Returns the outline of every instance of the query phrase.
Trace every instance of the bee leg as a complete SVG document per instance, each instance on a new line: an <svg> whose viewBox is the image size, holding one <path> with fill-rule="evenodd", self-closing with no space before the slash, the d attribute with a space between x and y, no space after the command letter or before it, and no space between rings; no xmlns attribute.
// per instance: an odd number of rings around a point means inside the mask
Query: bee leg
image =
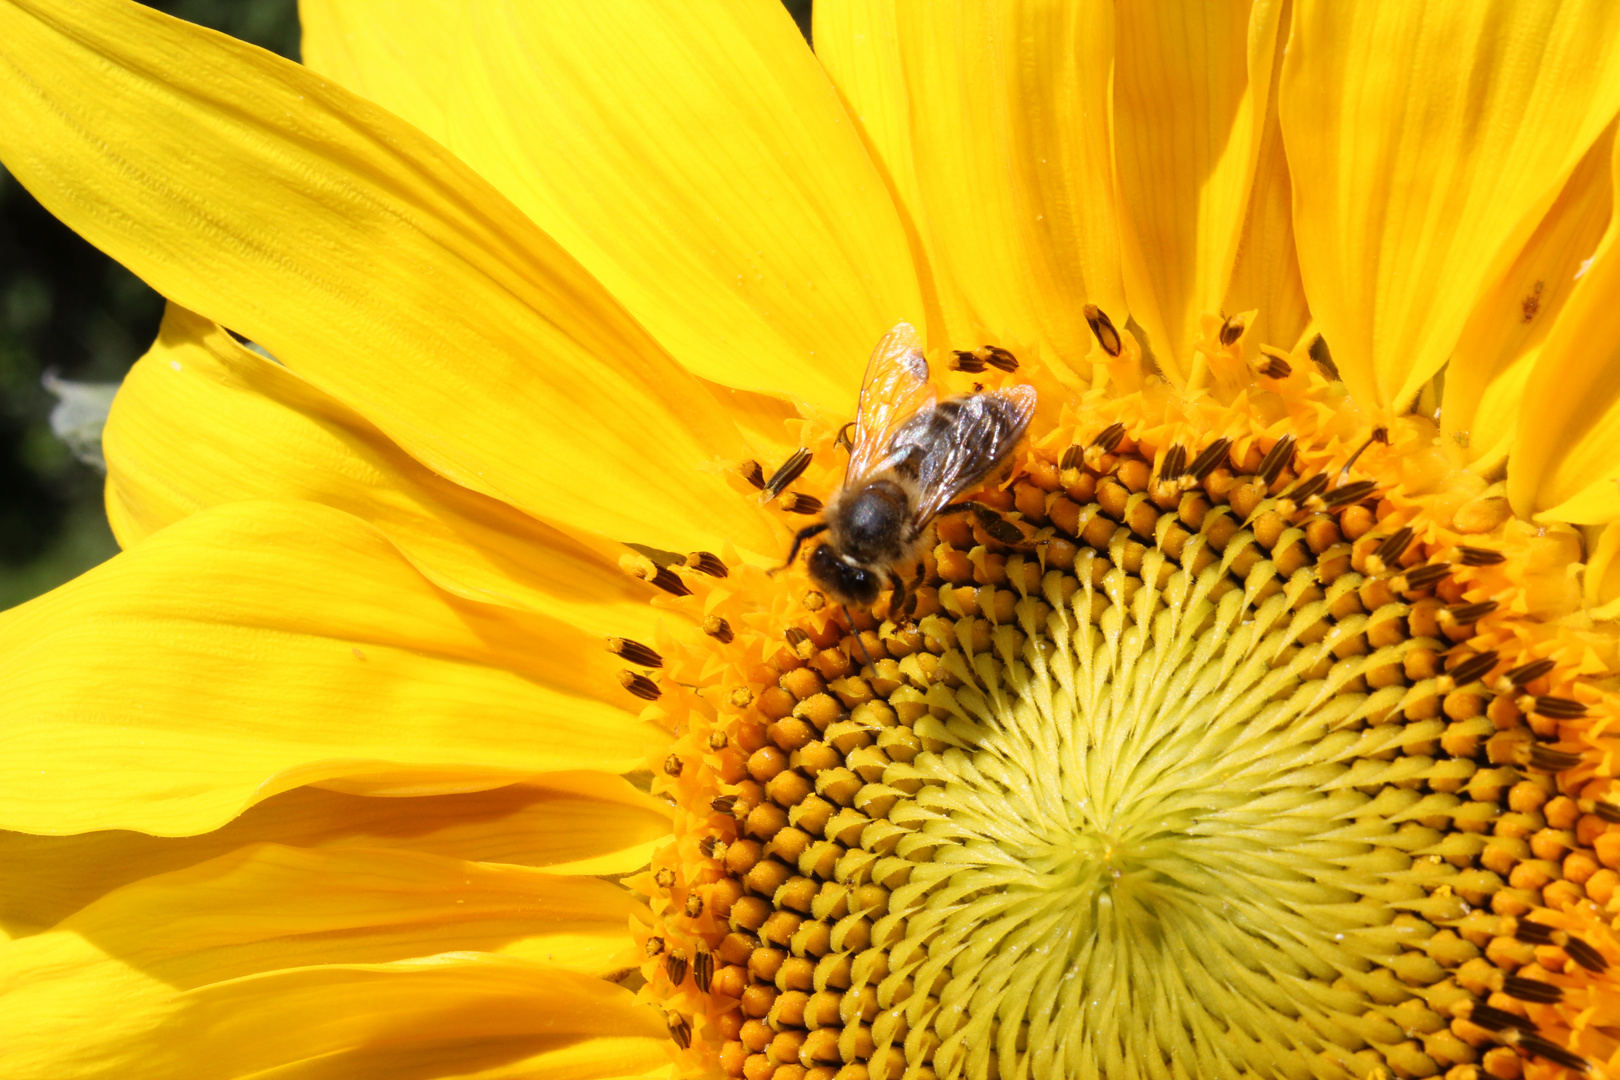
<svg viewBox="0 0 1620 1080"><path fill-rule="evenodd" d="M940 516L972 510L976 512L982 508L982 504L971 500L949 504L939 510L935 516Z"/></svg>
<svg viewBox="0 0 1620 1080"><path fill-rule="evenodd" d="M910 595L908 597L902 613L911 621L911 617L916 607L918 590L925 578L926 568L924 564L919 562L916 567L915 575L909 586Z"/></svg>
<svg viewBox="0 0 1620 1080"><path fill-rule="evenodd" d="M860 636L854 625L853 620L847 605L841 605L847 626L866 667L873 667L873 661Z"/></svg>
<svg viewBox="0 0 1620 1080"><path fill-rule="evenodd" d="M898 625L904 619L906 610L915 604L915 597L908 594L907 582L900 575L890 573L889 580L893 590L889 607L888 617Z"/></svg>
<svg viewBox="0 0 1620 1080"><path fill-rule="evenodd" d="M827 530L828 526L827 522L819 522L800 529L795 533L792 545L786 561L782 566L771 571L773 575L792 566L797 557L803 542Z"/></svg>

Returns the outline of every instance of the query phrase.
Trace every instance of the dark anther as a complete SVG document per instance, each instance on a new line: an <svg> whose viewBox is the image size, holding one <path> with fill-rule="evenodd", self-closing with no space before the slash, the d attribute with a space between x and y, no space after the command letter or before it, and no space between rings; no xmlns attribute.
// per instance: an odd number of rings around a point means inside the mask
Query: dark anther
<svg viewBox="0 0 1620 1080"><path fill-rule="evenodd" d="M1535 1033L1527 1032L1519 1036L1518 1043L1520 1048L1573 1071L1584 1073L1588 1071L1589 1063L1582 1057L1566 1049Z"/></svg>
<svg viewBox="0 0 1620 1080"><path fill-rule="evenodd" d="M646 700L656 700L660 695L661 691L655 682L643 675L623 669L618 675L621 686L633 695Z"/></svg>
<svg viewBox="0 0 1620 1080"><path fill-rule="evenodd" d="M682 1016L676 1013L671 1012L666 1014L666 1022L671 1037L680 1049L685 1050L689 1048L691 1044L692 1029L689 1022Z"/></svg>
<svg viewBox="0 0 1620 1080"><path fill-rule="evenodd" d="M1372 480L1362 480L1345 485L1323 495L1323 500L1327 507L1331 509L1360 502L1374 492L1378 486L1377 482Z"/></svg>
<svg viewBox="0 0 1620 1080"><path fill-rule="evenodd" d="M1620 824L1620 805L1603 800L1595 800L1592 812L1603 821L1613 824Z"/></svg>
<svg viewBox="0 0 1620 1080"><path fill-rule="evenodd" d="M1235 316L1226 318L1223 323L1219 335L1220 343L1224 346L1231 346L1242 336L1246 328L1245 321L1240 317Z"/></svg>
<svg viewBox="0 0 1620 1080"><path fill-rule="evenodd" d="M984 531L992 538L1002 543L1012 545L1021 544L1024 539L1023 533L1011 522L1001 518L994 518L989 521L981 521Z"/></svg>
<svg viewBox="0 0 1620 1080"><path fill-rule="evenodd" d="M852 438L849 433L857 425L852 421L841 426L835 438L835 444L841 447L847 451L853 451L853 446Z"/></svg>
<svg viewBox="0 0 1620 1080"><path fill-rule="evenodd" d="M1563 993L1561 988L1551 984L1515 976L1507 976L1503 983L1503 992L1516 999L1538 1003L1555 1003L1562 999Z"/></svg>
<svg viewBox="0 0 1620 1080"><path fill-rule="evenodd" d="M1184 473L1186 462L1186 449L1179 445L1173 445L1165 454L1160 471L1160 481L1172 481L1177 479Z"/></svg>
<svg viewBox="0 0 1620 1080"><path fill-rule="evenodd" d="M1497 601L1490 600L1448 608L1447 612L1458 625L1466 625L1474 623L1495 611L1499 605Z"/></svg>
<svg viewBox="0 0 1620 1080"><path fill-rule="evenodd" d="M1008 350L994 346L985 346L982 351L987 354L985 358L990 365L1004 372L1009 373L1015 372L1019 365L1015 356Z"/></svg>
<svg viewBox="0 0 1620 1080"><path fill-rule="evenodd" d="M703 631L723 644L729 644L734 638L734 634L727 620L722 617L711 615L705 618L703 625Z"/></svg>
<svg viewBox="0 0 1620 1080"><path fill-rule="evenodd" d="M1265 377L1280 379L1287 378L1292 372L1292 366L1281 351L1265 346L1261 346L1262 355L1256 366L1257 373Z"/></svg>
<svg viewBox="0 0 1620 1080"><path fill-rule="evenodd" d="M717 836L710 835L703 838L699 841L699 848L701 853L708 858L712 858L716 857L717 846L724 842Z"/></svg>
<svg viewBox="0 0 1620 1080"><path fill-rule="evenodd" d="M1319 494L1327 488L1329 478L1324 474L1317 474L1299 482L1287 492L1287 497L1297 502L1303 502Z"/></svg>
<svg viewBox="0 0 1620 1080"><path fill-rule="evenodd" d="M1332 357L1327 344L1320 334L1313 338L1308 347L1308 351L1311 358L1325 377L1331 381L1342 381L1340 373Z"/></svg>
<svg viewBox="0 0 1620 1080"><path fill-rule="evenodd" d="M695 893L689 895L685 901L684 908L686 915L690 918L697 918L701 916L703 912L704 906L702 898Z"/></svg>
<svg viewBox="0 0 1620 1080"><path fill-rule="evenodd" d="M1466 567L1493 567L1499 562L1507 562L1507 556L1497 551L1490 551L1489 547L1470 547L1465 544L1456 550L1456 559Z"/></svg>
<svg viewBox="0 0 1620 1080"><path fill-rule="evenodd" d="M1446 672L1458 686L1463 686L1474 682L1484 677L1498 661L1498 654L1494 651L1488 651L1471 657L1458 663L1455 668L1450 669Z"/></svg>
<svg viewBox="0 0 1620 1080"><path fill-rule="evenodd" d="M1195 480L1202 481L1219 466L1230 449L1231 441L1225 438L1218 438L1198 454L1186 471Z"/></svg>
<svg viewBox="0 0 1620 1080"><path fill-rule="evenodd" d="M748 460L741 463L739 471L745 481L755 488L761 490L764 486L764 477L762 468L757 461Z"/></svg>
<svg viewBox="0 0 1620 1080"><path fill-rule="evenodd" d="M1126 431L1125 424L1117 422L1104 429L1090 444L1105 453L1111 453L1122 439Z"/></svg>
<svg viewBox="0 0 1620 1080"><path fill-rule="evenodd" d="M663 765L663 769L666 774L672 777L679 777L683 769L683 764L681 759L678 755L671 753L666 759Z"/></svg>
<svg viewBox="0 0 1620 1080"><path fill-rule="evenodd" d="M1409 527L1404 527L1382 540L1373 555L1386 566L1393 565L1401 556L1409 545L1413 537L1413 530Z"/></svg>
<svg viewBox="0 0 1620 1080"><path fill-rule="evenodd" d="M1566 771L1580 764L1581 758L1579 754L1556 750L1538 742L1531 745L1528 763L1530 767L1539 771L1554 773Z"/></svg>
<svg viewBox="0 0 1620 1080"><path fill-rule="evenodd" d="M1259 467L1258 474L1268 487L1275 483L1282 471L1291 463L1295 441L1292 435L1284 435L1273 446L1264 457Z"/></svg>
<svg viewBox="0 0 1620 1080"><path fill-rule="evenodd" d="M1078 444L1072 444L1065 450L1060 460L1059 467L1061 471L1079 467L1083 459L1083 450Z"/></svg>
<svg viewBox="0 0 1620 1080"><path fill-rule="evenodd" d="M784 632L784 636L790 645L796 650L802 647L809 639L808 633L801 628L789 626Z"/></svg>
<svg viewBox="0 0 1620 1080"><path fill-rule="evenodd" d="M696 954L692 963L694 981L698 990L702 993L710 994L714 969L714 961L712 953L700 949Z"/></svg>
<svg viewBox="0 0 1620 1080"><path fill-rule="evenodd" d="M1375 443L1388 445L1388 433L1386 428L1380 427L1374 429L1368 438L1350 457L1342 467L1339 474L1341 481L1347 477L1351 468L1365 450Z"/></svg>
<svg viewBox="0 0 1620 1080"><path fill-rule="evenodd" d="M1565 952L1581 967L1592 972L1602 972L1607 970L1609 966L1608 961L1592 946L1581 939L1570 936L1563 946Z"/></svg>
<svg viewBox="0 0 1620 1080"><path fill-rule="evenodd" d="M803 474L812 459L811 450L801 446L773 473L762 489L762 501L769 501L778 495Z"/></svg>
<svg viewBox="0 0 1620 1080"><path fill-rule="evenodd" d="M1083 310L1087 322L1102 348L1111 357L1118 357L1122 351L1122 341L1118 332L1107 315L1094 305L1087 304Z"/></svg>
<svg viewBox="0 0 1620 1080"><path fill-rule="evenodd" d="M819 514L823 508L822 502L815 497L801 493L789 493L778 503L785 512L803 515L812 515Z"/></svg>
<svg viewBox="0 0 1620 1080"><path fill-rule="evenodd" d="M1470 546L1460 546L1459 551L1459 560L1464 566L1479 567L1499 564L1505 561L1505 555L1498 551Z"/></svg>
<svg viewBox="0 0 1620 1080"><path fill-rule="evenodd" d="M1586 704L1567 698L1549 695L1543 695L1535 698L1534 712L1551 719L1564 720L1575 719L1585 715L1588 710Z"/></svg>
<svg viewBox="0 0 1620 1080"><path fill-rule="evenodd" d="M1543 945L1552 944L1555 928L1545 924L1526 919L1522 919L1517 922L1514 935L1517 940L1535 945Z"/></svg>
<svg viewBox="0 0 1620 1080"><path fill-rule="evenodd" d="M674 886L676 879L674 871L671 868L665 867L659 869L655 874L655 883L662 889L668 890Z"/></svg>
<svg viewBox="0 0 1620 1080"><path fill-rule="evenodd" d="M715 796L711 801L711 807L715 812L727 815L732 815L739 799L734 795Z"/></svg>
<svg viewBox="0 0 1620 1080"><path fill-rule="evenodd" d="M1533 1027L1529 1021L1512 1013L1476 1001L1472 1006L1468 1019L1479 1026L1493 1032L1506 1030L1511 1028L1527 1031Z"/></svg>
<svg viewBox="0 0 1620 1080"><path fill-rule="evenodd" d="M1543 658L1513 668L1505 673L1505 677L1514 687L1520 687L1551 672L1557 664L1553 658Z"/></svg>
<svg viewBox="0 0 1620 1080"><path fill-rule="evenodd" d="M645 952L648 957L654 957L663 952L665 945L664 939L657 936L652 936L647 939L645 946Z"/></svg>
<svg viewBox="0 0 1620 1080"><path fill-rule="evenodd" d="M973 351L961 350L952 350L955 360L951 366L953 370L975 374L984 371L987 365L985 360L975 355Z"/></svg>
<svg viewBox="0 0 1620 1080"><path fill-rule="evenodd" d="M690 595L691 591L678 575L667 567L660 566L656 568L656 573L650 580L650 584L672 595L679 597Z"/></svg>
<svg viewBox="0 0 1620 1080"><path fill-rule="evenodd" d="M1415 568L1394 578L1394 587L1401 592L1419 591L1437 584L1448 576L1452 569L1450 563L1436 563Z"/></svg>
<svg viewBox="0 0 1620 1080"><path fill-rule="evenodd" d="M665 955L665 969L671 983L678 986L684 979L688 969L688 957L683 949L673 949Z"/></svg>
<svg viewBox="0 0 1620 1080"><path fill-rule="evenodd" d="M649 668L657 668L662 666L662 658L657 652L645 645L630 639L618 637L610 637L606 639L607 650L633 664Z"/></svg>
<svg viewBox="0 0 1620 1080"><path fill-rule="evenodd" d="M729 742L727 735L721 731L713 731L710 735L708 741L708 746L711 751L719 751L725 749Z"/></svg>
<svg viewBox="0 0 1620 1080"><path fill-rule="evenodd" d="M686 561L687 567L712 577L725 578L729 576L729 570L721 559L715 554L704 551L698 551L688 554Z"/></svg>

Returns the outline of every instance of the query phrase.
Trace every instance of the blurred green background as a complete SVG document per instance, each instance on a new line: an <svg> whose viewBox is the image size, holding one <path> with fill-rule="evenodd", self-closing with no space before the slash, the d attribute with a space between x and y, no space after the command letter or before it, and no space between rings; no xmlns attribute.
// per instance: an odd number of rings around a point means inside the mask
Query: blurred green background
<svg viewBox="0 0 1620 1080"><path fill-rule="evenodd" d="M57 399L41 383L47 373L80 382L116 382L153 339L162 311L162 299L131 273L104 256L45 212L15 180L0 168L0 610L52 589L117 552L102 506L102 474L79 460L53 433L48 419ZM150 6L298 59L296 0L148 0ZM811 0L784 0L785 5L808 37Z"/></svg>

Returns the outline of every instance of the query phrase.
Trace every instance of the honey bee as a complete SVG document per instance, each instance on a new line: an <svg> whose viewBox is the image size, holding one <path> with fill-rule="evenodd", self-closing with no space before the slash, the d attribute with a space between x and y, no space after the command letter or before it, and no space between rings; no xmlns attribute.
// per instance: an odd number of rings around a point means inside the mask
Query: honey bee
<svg viewBox="0 0 1620 1080"><path fill-rule="evenodd" d="M845 482L827 501L822 520L797 531L786 564L792 566L804 542L825 533L826 538L811 551L807 561L808 576L824 592L843 605L870 606L886 585L896 590L891 611L904 610L907 586L903 573L918 566L931 521L958 495L985 480L1006 462L1028 425L1036 404L1036 390L1028 385L937 400L915 328L902 321L880 341L869 360L860 393Z"/></svg>

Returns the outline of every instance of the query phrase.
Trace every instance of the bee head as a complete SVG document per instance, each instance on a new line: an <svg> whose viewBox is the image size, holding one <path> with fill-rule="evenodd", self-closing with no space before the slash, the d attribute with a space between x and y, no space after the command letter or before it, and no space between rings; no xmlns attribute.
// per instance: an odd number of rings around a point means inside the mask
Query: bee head
<svg viewBox="0 0 1620 1080"><path fill-rule="evenodd" d="M820 544L811 553L807 562L807 573L813 581L840 603L862 607L868 606L876 601L882 584L879 575L868 569L845 561L830 544Z"/></svg>

